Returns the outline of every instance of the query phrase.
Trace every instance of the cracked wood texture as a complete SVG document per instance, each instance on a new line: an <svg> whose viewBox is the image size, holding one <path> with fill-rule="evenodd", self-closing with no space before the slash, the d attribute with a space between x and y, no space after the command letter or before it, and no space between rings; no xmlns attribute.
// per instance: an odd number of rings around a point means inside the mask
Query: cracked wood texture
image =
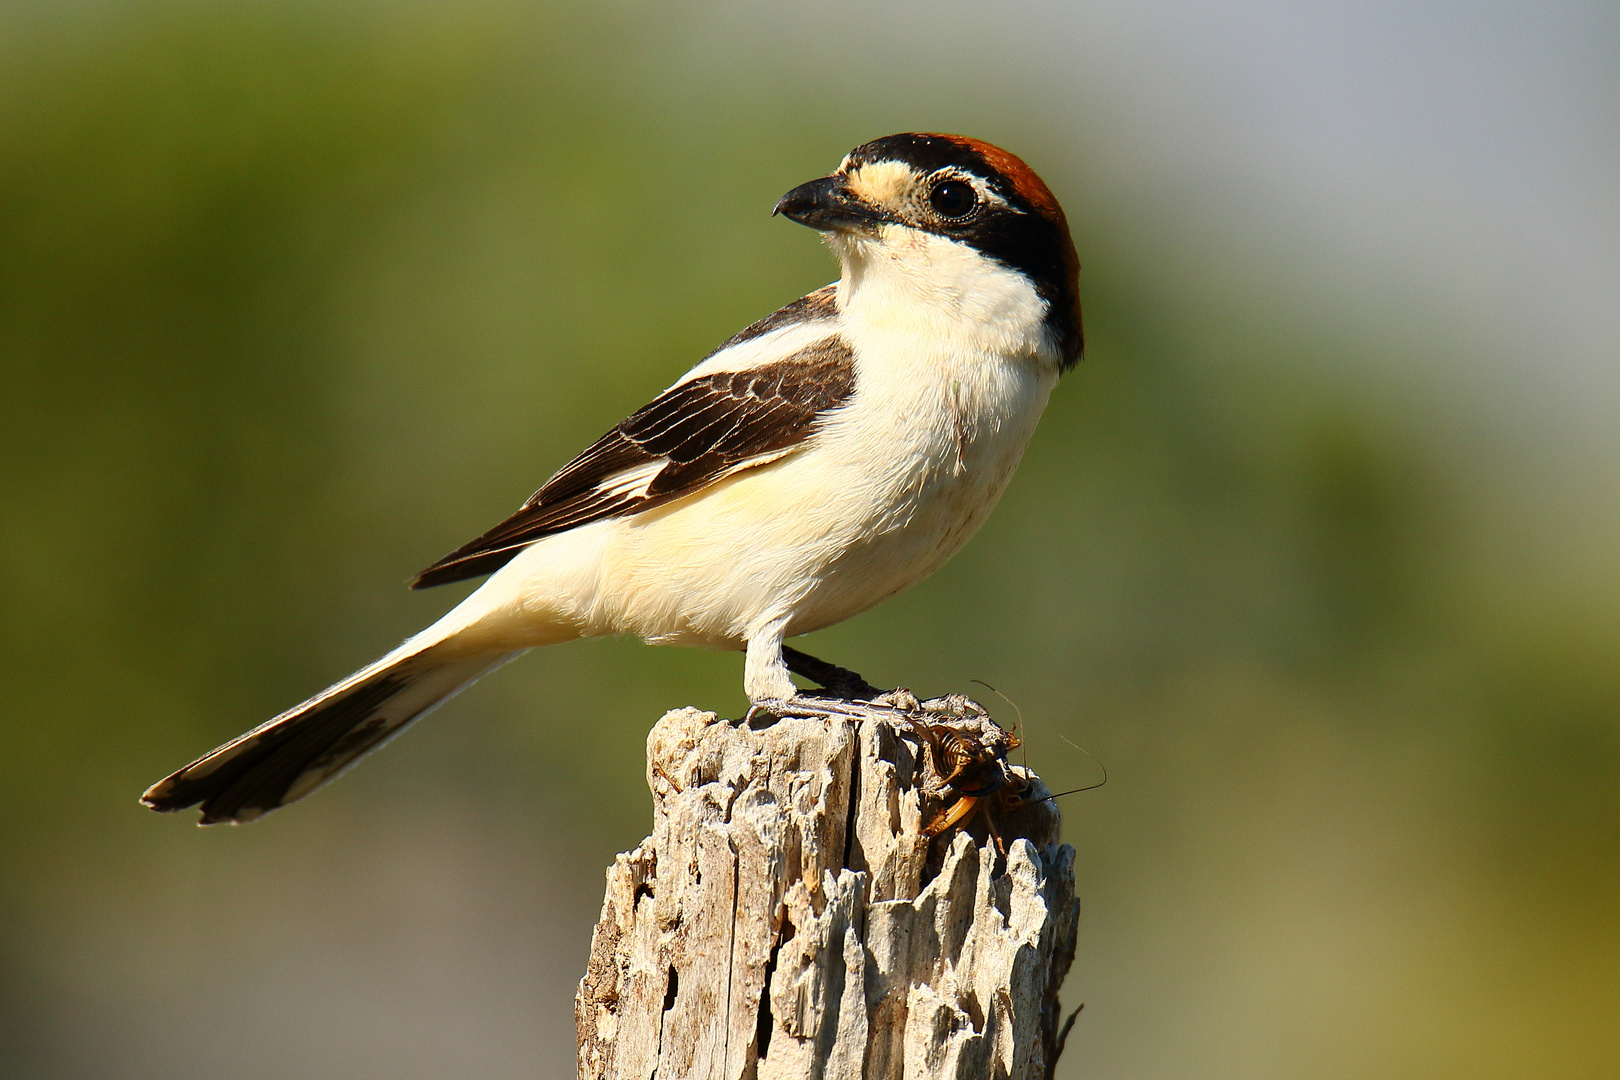
<svg viewBox="0 0 1620 1080"><path fill-rule="evenodd" d="M655 804L654 832L608 870L606 896L575 1005L581 1080L936 1080L1043 1080L1062 1046L1057 994L1073 956L1078 918L1071 847L1058 843L1059 813L1037 778L1013 766L1011 774L1027 783L1020 800L995 800L931 840L923 826L957 799L915 723L933 701L909 712L857 706L849 716L783 719L758 729L690 708L665 714L648 736L648 777ZM1004 753L1011 740L976 707L944 723Z"/></svg>

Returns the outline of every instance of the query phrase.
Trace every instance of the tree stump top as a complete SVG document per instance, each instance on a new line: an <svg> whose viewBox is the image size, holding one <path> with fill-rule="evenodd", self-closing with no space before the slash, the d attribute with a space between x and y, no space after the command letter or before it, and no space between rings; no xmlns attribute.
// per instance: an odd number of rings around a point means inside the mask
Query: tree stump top
<svg viewBox="0 0 1620 1080"><path fill-rule="evenodd" d="M1077 916L1071 847L1057 843L1060 814L1037 777L1003 761L1014 740L966 698L921 702L889 695L900 707L854 704L842 714L741 725L695 709L672 710L655 725L648 738L648 778L656 810L653 833L610 867L604 904L576 1004L581 1077L728 1080L986 1077L1045 1078L1060 1047L1057 993L1073 955Z"/></svg>

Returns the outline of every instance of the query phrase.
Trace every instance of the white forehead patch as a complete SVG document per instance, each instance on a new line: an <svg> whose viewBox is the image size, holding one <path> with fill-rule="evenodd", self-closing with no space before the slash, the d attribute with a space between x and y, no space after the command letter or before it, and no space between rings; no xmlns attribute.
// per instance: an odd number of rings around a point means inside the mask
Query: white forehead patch
<svg viewBox="0 0 1620 1080"><path fill-rule="evenodd" d="M918 181L918 175L911 165L896 161L880 161L861 166L847 173L847 182L852 193L872 206L894 205L908 199L914 191Z"/></svg>

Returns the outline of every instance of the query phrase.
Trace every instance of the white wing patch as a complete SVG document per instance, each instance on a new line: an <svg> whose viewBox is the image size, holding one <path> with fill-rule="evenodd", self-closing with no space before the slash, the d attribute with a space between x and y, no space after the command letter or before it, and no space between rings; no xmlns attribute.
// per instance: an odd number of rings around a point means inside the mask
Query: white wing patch
<svg viewBox="0 0 1620 1080"><path fill-rule="evenodd" d="M595 487L595 494L605 498L627 497L639 499L646 496L651 483L670 462L668 457L658 457L603 478Z"/></svg>
<svg viewBox="0 0 1620 1080"><path fill-rule="evenodd" d="M700 378L722 372L742 372L780 362L826 339L836 331L837 324L825 318L789 324L744 342L721 349L693 367L669 388L673 389Z"/></svg>

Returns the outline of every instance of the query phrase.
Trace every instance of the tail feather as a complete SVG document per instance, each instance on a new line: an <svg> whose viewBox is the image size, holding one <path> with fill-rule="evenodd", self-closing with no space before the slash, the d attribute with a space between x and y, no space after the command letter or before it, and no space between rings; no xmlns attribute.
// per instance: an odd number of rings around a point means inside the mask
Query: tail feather
<svg viewBox="0 0 1620 1080"><path fill-rule="evenodd" d="M430 649L395 660L391 656L209 753L149 788L140 800L156 812L175 812L201 803L201 824L247 822L300 798L329 781L412 722L515 654L438 661Z"/></svg>

